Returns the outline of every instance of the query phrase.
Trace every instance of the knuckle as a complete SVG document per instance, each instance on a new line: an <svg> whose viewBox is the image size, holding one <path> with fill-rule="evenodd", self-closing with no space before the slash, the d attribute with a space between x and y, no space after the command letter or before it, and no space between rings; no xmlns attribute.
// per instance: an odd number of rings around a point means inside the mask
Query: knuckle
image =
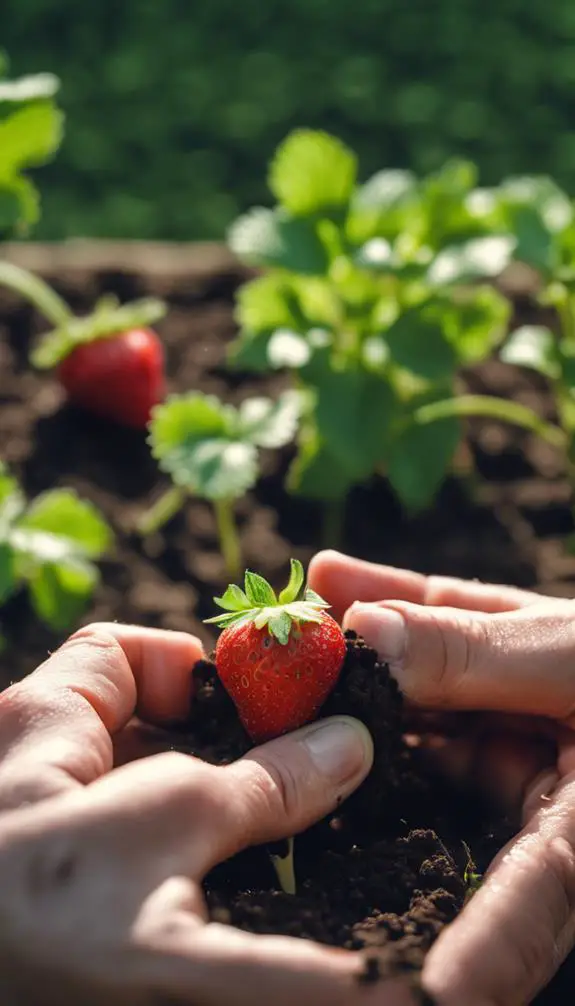
<svg viewBox="0 0 575 1006"><path fill-rule="evenodd" d="M486 624L480 619L472 618L468 615L454 612L433 623L434 637L433 649L435 656L432 666L432 673L426 678L427 698L441 702L443 697L452 699L454 692L458 690L473 669L478 655L483 653L489 641Z"/></svg>
<svg viewBox="0 0 575 1006"><path fill-rule="evenodd" d="M108 653L116 654L120 652L123 653L122 647L114 635L113 628L109 623L95 622L82 627L73 633L64 643L60 649L64 651L79 646L84 646Z"/></svg>

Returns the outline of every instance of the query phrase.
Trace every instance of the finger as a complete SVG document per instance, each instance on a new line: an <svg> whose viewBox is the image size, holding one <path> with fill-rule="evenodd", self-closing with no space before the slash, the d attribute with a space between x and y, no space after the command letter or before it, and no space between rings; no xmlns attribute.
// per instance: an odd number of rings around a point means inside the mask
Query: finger
<svg viewBox="0 0 575 1006"><path fill-rule="evenodd" d="M422 1001L411 992L405 980L395 979L381 983L367 984L361 980L366 967L359 955L314 944L310 941L283 937L248 934L218 923L201 928L183 925L173 941L179 953L167 954L164 959L150 959L149 980L167 990L181 1006L202 1002L202 1006L252 1006L256 1003L272 1003L276 1006L292 1006L297 1003L319 1006L394 1006L413 1006Z"/></svg>
<svg viewBox="0 0 575 1006"><path fill-rule="evenodd" d="M311 561L308 573L310 586L332 604L334 616L340 620L349 606L355 601L375 602L388 599L395 599L430 605L444 605L488 612L506 611L525 606L544 599L540 595L509 586L485 584L448 577L432 576L372 563L329 550L318 553Z"/></svg>
<svg viewBox="0 0 575 1006"><path fill-rule="evenodd" d="M427 607L399 602L389 602L384 606L355 604L347 612L344 625L358 632L390 667L407 699L417 705L446 709L479 709L540 715L570 722L575 706L575 605L569 601L556 601L552 604L531 605L517 611L495 614L462 611L458 609Z"/></svg>
<svg viewBox="0 0 575 1006"><path fill-rule="evenodd" d="M157 720L181 718L188 712L191 693L191 668L202 655L200 641L186 634L105 623L89 626L75 634L34 673L0 694L0 809L6 809L49 796L80 784L87 784L112 767L113 751L111 736L123 728L138 708L142 716Z"/></svg>
<svg viewBox="0 0 575 1006"><path fill-rule="evenodd" d="M575 937L575 783L572 779L556 793L552 802L538 812L531 825L512 841L498 858L483 885L430 951L424 970L425 985L442 1006L480 1006L495 1006L500 1003L516 1006L531 1002L536 993L551 977L573 945Z"/></svg>
<svg viewBox="0 0 575 1006"><path fill-rule="evenodd" d="M132 867L141 856L159 872L157 880L164 879L162 871L166 869L201 878L212 866L246 847L295 835L330 812L362 782L371 767L374 752L371 737L363 724L348 717L331 717L257 748L231 766L217 767L185 755L169 752L121 767L76 795L75 814L77 855L88 875L97 876L101 857L108 858L110 849L128 849ZM127 865L121 860L120 875Z"/></svg>

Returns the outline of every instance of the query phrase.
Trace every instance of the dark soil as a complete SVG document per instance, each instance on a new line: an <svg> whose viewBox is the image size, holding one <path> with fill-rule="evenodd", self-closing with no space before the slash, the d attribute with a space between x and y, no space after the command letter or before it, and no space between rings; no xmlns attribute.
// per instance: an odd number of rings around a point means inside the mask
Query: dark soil
<svg viewBox="0 0 575 1006"><path fill-rule="evenodd" d="M344 806L296 841L297 897L278 894L273 873L263 850L252 850L213 871L206 883L212 914L257 932L283 932L366 951L366 978L396 967L417 972L424 953L443 926L461 909L465 896L466 842L482 871L509 831L507 822L495 821L474 793L458 794L433 775L419 748L407 744L401 699L385 667L376 665L373 652L350 639L345 672L324 711L357 714L371 727L377 743L376 767L361 789ZM226 581L209 505L195 500L148 542L133 533L136 519L165 485L149 455L144 436L119 429L64 406L56 382L28 369L27 350L40 324L17 300L3 294L0 300L0 456L9 463L32 495L55 485L71 485L99 506L113 525L117 536L115 549L102 565L103 581L84 620L119 620L195 632L211 647L212 638L201 620L213 613L212 597ZM572 532L571 491L558 457L528 434L485 421L468 423L468 440L453 477L447 481L432 510L414 519L404 516L383 478L355 491L349 501L342 549L358 556L419 570L532 587L555 595L575 596L575 560L564 550L564 537ZM233 335L232 296L243 274L233 269L206 277L118 271L74 269L51 276L49 262L44 271L79 310L87 308L101 291L115 292L123 299L150 293L168 298L171 314L160 327L166 343L171 390L202 388L236 402L256 390L274 393L284 382L229 374L225 368L225 347ZM321 518L316 505L286 496L282 484L291 451L265 455L263 476L256 490L238 505L245 561L279 586L285 580L290 555L307 562L321 544ZM227 761L249 746L232 707L206 662L194 670L201 683L193 720L177 743L215 761ZM34 620L22 595L2 610L2 628L13 644L0 659L1 683L26 675L59 641ZM508 395L552 418L552 403L543 381L493 361L461 378L470 390ZM575 963L569 963L538 1003L571 1003ZM533 316L527 300L516 305L521 321ZM473 458L478 476L470 474L469 457Z"/></svg>

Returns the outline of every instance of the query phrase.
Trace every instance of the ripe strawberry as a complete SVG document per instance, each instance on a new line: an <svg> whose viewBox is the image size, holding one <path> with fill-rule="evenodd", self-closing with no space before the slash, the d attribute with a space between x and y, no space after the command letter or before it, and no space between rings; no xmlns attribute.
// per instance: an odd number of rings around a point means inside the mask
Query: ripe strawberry
<svg viewBox="0 0 575 1006"><path fill-rule="evenodd" d="M114 335L78 345L58 365L58 376L71 401L98 415L137 429L144 429L150 417L151 408L163 399L165 390L163 345L153 330L146 328L133 328Z"/></svg>
<svg viewBox="0 0 575 1006"><path fill-rule="evenodd" d="M222 597L213 600L228 613L206 620L224 628L217 642L215 658L218 675L237 708L241 720L254 742L261 742L297 728L313 719L337 681L344 661L346 646L342 630L337 623L325 610L329 605L305 585L303 568L298 561L292 559L290 582L277 598L267 580L248 571L245 576L245 591L232 584Z"/></svg>

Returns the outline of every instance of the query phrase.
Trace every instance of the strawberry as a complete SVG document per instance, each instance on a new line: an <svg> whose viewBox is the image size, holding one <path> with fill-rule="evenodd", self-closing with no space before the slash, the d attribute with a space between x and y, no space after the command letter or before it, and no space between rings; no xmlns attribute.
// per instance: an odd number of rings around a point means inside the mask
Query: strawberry
<svg viewBox="0 0 575 1006"><path fill-rule="evenodd" d="M268 582L256 573L246 572L244 590L231 584L222 597L213 600L227 612L206 621L224 628L216 644L215 659L218 676L237 708L241 721L254 742L259 743L299 727L314 718L338 679L346 652L345 638L339 624L324 610L330 606L311 589L306 588L303 567L297 560L292 560L289 584L277 597Z"/></svg>
<svg viewBox="0 0 575 1006"><path fill-rule="evenodd" d="M72 402L96 414L130 427L144 429L150 417L151 408L162 400L165 392L164 375L164 354L162 344L153 330L144 328L134 328L109 337L78 345L58 366L58 377Z"/></svg>

